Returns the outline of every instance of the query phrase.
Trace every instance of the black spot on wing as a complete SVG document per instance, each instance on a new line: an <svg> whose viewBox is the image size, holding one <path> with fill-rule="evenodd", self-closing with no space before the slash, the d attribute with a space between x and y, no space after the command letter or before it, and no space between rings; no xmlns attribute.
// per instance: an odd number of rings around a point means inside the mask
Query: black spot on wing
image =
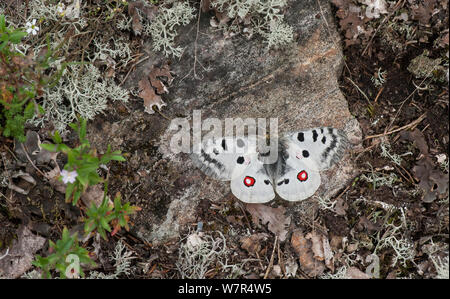
<svg viewBox="0 0 450 299"><path fill-rule="evenodd" d="M324 145L326 142L326 136L323 136L321 140L321 141Z"/></svg>
<svg viewBox="0 0 450 299"><path fill-rule="evenodd" d="M237 163L239 164L243 164L244 162L244 157L240 156L239 158L238 156Z"/></svg>
<svg viewBox="0 0 450 299"><path fill-rule="evenodd" d="M297 137L298 141L303 142L304 142L304 133L303 132L299 132L297 135Z"/></svg>
<svg viewBox="0 0 450 299"><path fill-rule="evenodd" d="M243 148L245 146L245 142L241 139L239 139L241 138L237 139L237 145L239 148Z"/></svg>
<svg viewBox="0 0 450 299"><path fill-rule="evenodd" d="M270 180L264 180L264 182L267 186L268 185L270 184Z"/></svg>
<svg viewBox="0 0 450 299"><path fill-rule="evenodd" d="M302 154L304 158L308 158L309 156L309 152L306 150L304 150L303 149Z"/></svg>
<svg viewBox="0 0 450 299"><path fill-rule="evenodd" d="M312 131L313 135L313 142L316 142L318 137L318 134L316 130L314 130Z"/></svg>
<svg viewBox="0 0 450 299"><path fill-rule="evenodd" d="M227 150L227 146L225 138L224 140L223 138L221 144L222 148L226 151Z"/></svg>

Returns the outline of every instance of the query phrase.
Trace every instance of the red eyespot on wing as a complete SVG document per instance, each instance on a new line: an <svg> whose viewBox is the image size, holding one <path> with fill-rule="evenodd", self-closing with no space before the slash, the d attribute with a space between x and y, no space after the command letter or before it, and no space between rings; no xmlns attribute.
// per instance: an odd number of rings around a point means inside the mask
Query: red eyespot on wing
<svg viewBox="0 0 450 299"><path fill-rule="evenodd" d="M243 181L244 185L248 187L252 187L255 183L255 179L253 177L247 176L246 176Z"/></svg>
<svg viewBox="0 0 450 299"><path fill-rule="evenodd" d="M303 170L299 172L297 176L297 178L299 181L303 181L302 182L307 180L308 179L308 175L306 171L304 170Z"/></svg>

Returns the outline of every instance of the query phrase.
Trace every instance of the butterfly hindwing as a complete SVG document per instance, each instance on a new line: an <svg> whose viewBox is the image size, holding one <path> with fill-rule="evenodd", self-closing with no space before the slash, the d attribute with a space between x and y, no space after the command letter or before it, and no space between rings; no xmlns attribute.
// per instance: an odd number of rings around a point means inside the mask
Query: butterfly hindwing
<svg viewBox="0 0 450 299"><path fill-rule="evenodd" d="M245 163L246 164L245 168L241 170L240 169L236 169L232 176L231 184L230 184L232 193L240 200L247 203L264 203L272 200L275 196L274 190L272 184L272 180L269 176L265 168L263 163L258 160L257 154L247 157Z"/></svg>
<svg viewBox="0 0 450 299"><path fill-rule="evenodd" d="M288 143L292 145L290 148L290 153L296 156L300 156L314 161L318 168L318 170L323 170L327 169L337 162L341 158L348 143L347 139L341 130L329 127L321 127L287 134L284 138Z"/></svg>
<svg viewBox="0 0 450 299"><path fill-rule="evenodd" d="M287 148L282 150L276 166L274 185L276 191L279 195L282 198L289 201L298 201L303 200L313 195L319 187L321 180L317 165L313 160L300 158L290 155Z"/></svg>

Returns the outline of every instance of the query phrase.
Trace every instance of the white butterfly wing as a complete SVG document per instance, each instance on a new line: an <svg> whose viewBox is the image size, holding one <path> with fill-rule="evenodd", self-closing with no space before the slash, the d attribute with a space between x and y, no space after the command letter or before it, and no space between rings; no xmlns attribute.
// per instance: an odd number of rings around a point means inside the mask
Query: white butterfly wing
<svg viewBox="0 0 450 299"><path fill-rule="evenodd" d="M321 128L315 128L303 131L296 132L286 135L283 139L289 143L289 154L294 157L296 156L308 159L313 160L317 166L319 171L327 169L341 159L348 144L347 138L341 130L329 127L323 127Z"/></svg>
<svg viewBox="0 0 450 299"><path fill-rule="evenodd" d="M207 175L219 180L228 181L232 179L233 173L238 176L237 169L242 171L246 168L242 166L246 157L256 153L256 149L253 145L254 140L243 137L222 137L208 139L203 142L200 149L200 153L195 153L191 155L194 164Z"/></svg>
<svg viewBox="0 0 450 299"><path fill-rule="evenodd" d="M248 163L245 168L241 170L237 168L236 169L230 184L232 193L240 200L247 203L264 203L270 201L276 196L272 185L272 181L264 167L264 164L257 159L257 154L250 156L246 163Z"/></svg>
<svg viewBox="0 0 450 299"><path fill-rule="evenodd" d="M317 169L317 165L312 160L300 159L291 156L287 157L287 151L281 154L277 164L276 165L276 171L274 183L275 190L279 195L282 198L289 201L300 201L308 198L314 194L320 186L321 180L319 172Z"/></svg>

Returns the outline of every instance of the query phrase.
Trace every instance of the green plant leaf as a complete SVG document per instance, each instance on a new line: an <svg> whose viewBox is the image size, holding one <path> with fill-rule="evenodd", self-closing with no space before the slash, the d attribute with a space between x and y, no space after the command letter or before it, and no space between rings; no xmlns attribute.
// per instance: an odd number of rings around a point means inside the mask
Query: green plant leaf
<svg viewBox="0 0 450 299"><path fill-rule="evenodd" d="M4 15L0 15L0 33L3 33L5 31L6 27L6 22L5 17Z"/></svg>
<svg viewBox="0 0 450 299"><path fill-rule="evenodd" d="M53 141L58 144L62 143L62 139L58 131L55 131L54 135L53 136Z"/></svg>
<svg viewBox="0 0 450 299"><path fill-rule="evenodd" d="M40 147L48 151L52 152L56 152L57 150L57 145L53 144L41 143Z"/></svg>
<svg viewBox="0 0 450 299"><path fill-rule="evenodd" d="M20 43L22 38L26 36L28 34L25 32L19 31L15 31L10 34L9 38L12 43L16 44Z"/></svg>

